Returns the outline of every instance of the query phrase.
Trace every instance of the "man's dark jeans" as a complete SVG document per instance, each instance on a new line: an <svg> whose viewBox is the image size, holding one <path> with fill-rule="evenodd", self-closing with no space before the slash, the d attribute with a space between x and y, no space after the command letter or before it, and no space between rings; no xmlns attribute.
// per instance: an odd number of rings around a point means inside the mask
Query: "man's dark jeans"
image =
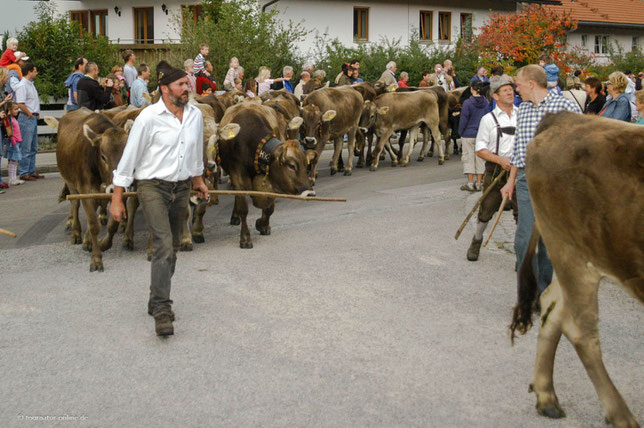
<svg viewBox="0 0 644 428"><path fill-rule="evenodd" d="M150 300L154 316L164 312L170 312L172 302L170 298L171 284L171 279L174 273L176 261L176 253L179 248L182 229L186 222L191 186L190 180L175 183L161 180L142 180L137 183L138 197L150 232L152 236L154 251L151 266Z"/></svg>

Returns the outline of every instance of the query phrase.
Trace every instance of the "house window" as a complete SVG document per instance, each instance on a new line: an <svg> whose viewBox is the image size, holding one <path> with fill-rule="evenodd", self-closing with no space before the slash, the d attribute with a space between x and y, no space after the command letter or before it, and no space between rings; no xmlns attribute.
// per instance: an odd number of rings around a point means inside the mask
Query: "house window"
<svg viewBox="0 0 644 428"><path fill-rule="evenodd" d="M451 40L451 12L439 12L439 19L438 26L439 40L443 41L447 41Z"/></svg>
<svg viewBox="0 0 644 428"><path fill-rule="evenodd" d="M581 38L581 48L585 50L589 49L588 48L588 35L582 35Z"/></svg>
<svg viewBox="0 0 644 428"><path fill-rule="evenodd" d="M604 35L596 35L595 38L594 49L594 53L597 54L608 54L608 36Z"/></svg>
<svg viewBox="0 0 644 428"><path fill-rule="evenodd" d="M134 8L135 39L135 43L154 43L154 29L153 8Z"/></svg>
<svg viewBox="0 0 644 428"><path fill-rule="evenodd" d="M420 26L419 24L420 31L419 35L421 40L432 40L432 31L433 13L430 11L420 11Z"/></svg>
<svg viewBox="0 0 644 428"><path fill-rule="evenodd" d="M203 18L204 14L202 5L186 5L184 10L189 9L192 15L192 19L195 25L198 23L198 20ZM184 14L183 19L185 24L185 19L186 17L184 12Z"/></svg>
<svg viewBox="0 0 644 428"><path fill-rule="evenodd" d="M460 38L467 41L472 41L473 27L473 17L471 13L463 13L460 15L461 33Z"/></svg>
<svg viewBox="0 0 644 428"><path fill-rule="evenodd" d="M369 8L354 8L353 15L353 36L354 40L368 40L368 22Z"/></svg>
<svg viewBox="0 0 644 428"><path fill-rule="evenodd" d="M632 39L632 50L635 51L641 50L640 37L638 36L634 36Z"/></svg>
<svg viewBox="0 0 644 428"><path fill-rule="evenodd" d="M85 10L78 10L76 11L70 11L70 17L71 21L75 21L78 22L81 36L85 32L89 31L89 11Z"/></svg>
<svg viewBox="0 0 644 428"><path fill-rule="evenodd" d="M91 26L91 31L94 36L106 36L107 32L107 20L108 10L90 10Z"/></svg>

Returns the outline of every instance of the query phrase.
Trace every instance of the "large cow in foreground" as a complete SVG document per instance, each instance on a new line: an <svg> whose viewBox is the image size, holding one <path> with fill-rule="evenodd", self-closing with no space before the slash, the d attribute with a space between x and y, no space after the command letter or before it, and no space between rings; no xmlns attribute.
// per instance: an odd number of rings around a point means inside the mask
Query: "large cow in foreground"
<svg viewBox="0 0 644 428"><path fill-rule="evenodd" d="M230 137L222 136L219 146L222 168L229 174L234 190L249 190L268 191L291 194L302 194L311 191L311 185L307 175L307 163L305 155L297 140L286 140L285 131L280 125L281 117L273 108L252 102L246 102L230 107L225 113L219 126L224 127L234 123L239 124L239 133ZM231 218L231 224L236 225L241 223L240 248L252 248L252 241L247 223L248 205L244 196L236 196L234 209ZM262 217L256 221L256 228L263 236L272 233L269 221L274 209L274 198L252 197L253 204L262 210Z"/></svg>
<svg viewBox="0 0 644 428"><path fill-rule="evenodd" d="M338 172L338 161L340 157L344 141L344 135L348 133L348 161L343 175L351 175L356 134L364 103L362 95L350 86L333 88L322 88L311 93L303 100L302 116L304 120L301 131L304 144L308 151L307 155L311 160L310 177L314 181L316 177L317 163L327 142L332 140L334 144L334 151L331 166L331 176Z"/></svg>
<svg viewBox="0 0 644 428"><path fill-rule="evenodd" d="M75 111L66 113L61 119L58 125L58 136L56 156L60 174L71 194L86 193L97 193L103 191L106 183L111 184L113 171L117 166L126 143L131 122L124 128L118 127L104 115L82 108ZM110 248L112 244L112 238L118 227L117 223L110 218L108 225L108 234L99 242L98 237L100 226L96 213L98 202L92 199L81 200L87 219L88 226L83 241L83 248L91 251L90 271L103 271L102 252ZM76 244L81 242L81 227L78 218L78 201L72 201L72 243Z"/></svg>
<svg viewBox="0 0 644 428"><path fill-rule="evenodd" d="M644 127L614 120L564 112L544 117L527 151L526 175L534 210L535 228L525 260L531 261L540 235L553 262L556 277L540 298L541 313L534 378L529 388L537 394L537 409L540 414L553 418L565 417L553 387L553 370L555 354L562 332L571 341L593 384L606 413L606 420L617 427L638 427L638 423L609 377L603 363L599 340L598 319L598 287L601 277L610 277L644 304ZM532 324L531 316L537 288L531 262L524 262L521 268L518 304L515 308L511 328L513 336L516 330L523 334Z"/></svg>

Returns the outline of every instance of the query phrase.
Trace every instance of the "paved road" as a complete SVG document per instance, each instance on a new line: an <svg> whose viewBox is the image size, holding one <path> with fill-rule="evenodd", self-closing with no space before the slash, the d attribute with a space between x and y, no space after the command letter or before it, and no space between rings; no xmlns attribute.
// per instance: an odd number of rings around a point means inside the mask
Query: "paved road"
<svg viewBox="0 0 644 428"><path fill-rule="evenodd" d="M383 165L377 173L356 169L352 177L328 177L328 170L321 170L317 194L350 198L347 204L323 204L280 201L273 217L271 237L253 233L254 250L239 249L239 228L228 225L233 200L225 199L206 214L206 243L180 254L173 289L176 335L164 341L154 336L153 319L146 314L149 267L144 255L145 233L137 233L134 253L123 250L118 236L113 249L104 254L105 273L89 273L89 255L70 243L63 226L68 206L55 200L62 181L55 174L0 195L0 225L20 234L14 241L0 236L0 330L0 427L35 425L31 416L69 416L77 426L268 426L603 427L603 412L590 382L569 343L563 339L557 358L555 386L568 418L552 422L536 415L533 395L527 393L535 358L536 330L510 347L507 331L515 290L511 244L513 227L509 213L476 264L464 260L473 229L470 225L458 242L452 236L477 196L461 192L460 161L452 159L439 168L434 158L402 169ZM605 283L600 292L602 345L609 372L636 416L644 423L644 309L613 284ZM252 209L251 225L260 211ZM137 230L144 231L140 215Z"/></svg>

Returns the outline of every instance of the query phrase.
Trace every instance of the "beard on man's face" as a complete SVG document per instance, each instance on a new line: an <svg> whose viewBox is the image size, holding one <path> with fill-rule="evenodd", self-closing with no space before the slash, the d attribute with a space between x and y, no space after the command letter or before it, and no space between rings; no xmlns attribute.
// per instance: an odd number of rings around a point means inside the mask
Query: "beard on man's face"
<svg viewBox="0 0 644 428"><path fill-rule="evenodd" d="M186 105L188 103L189 99L189 91L185 91L180 95L178 97L171 94L169 97L171 101L175 106L182 107Z"/></svg>

